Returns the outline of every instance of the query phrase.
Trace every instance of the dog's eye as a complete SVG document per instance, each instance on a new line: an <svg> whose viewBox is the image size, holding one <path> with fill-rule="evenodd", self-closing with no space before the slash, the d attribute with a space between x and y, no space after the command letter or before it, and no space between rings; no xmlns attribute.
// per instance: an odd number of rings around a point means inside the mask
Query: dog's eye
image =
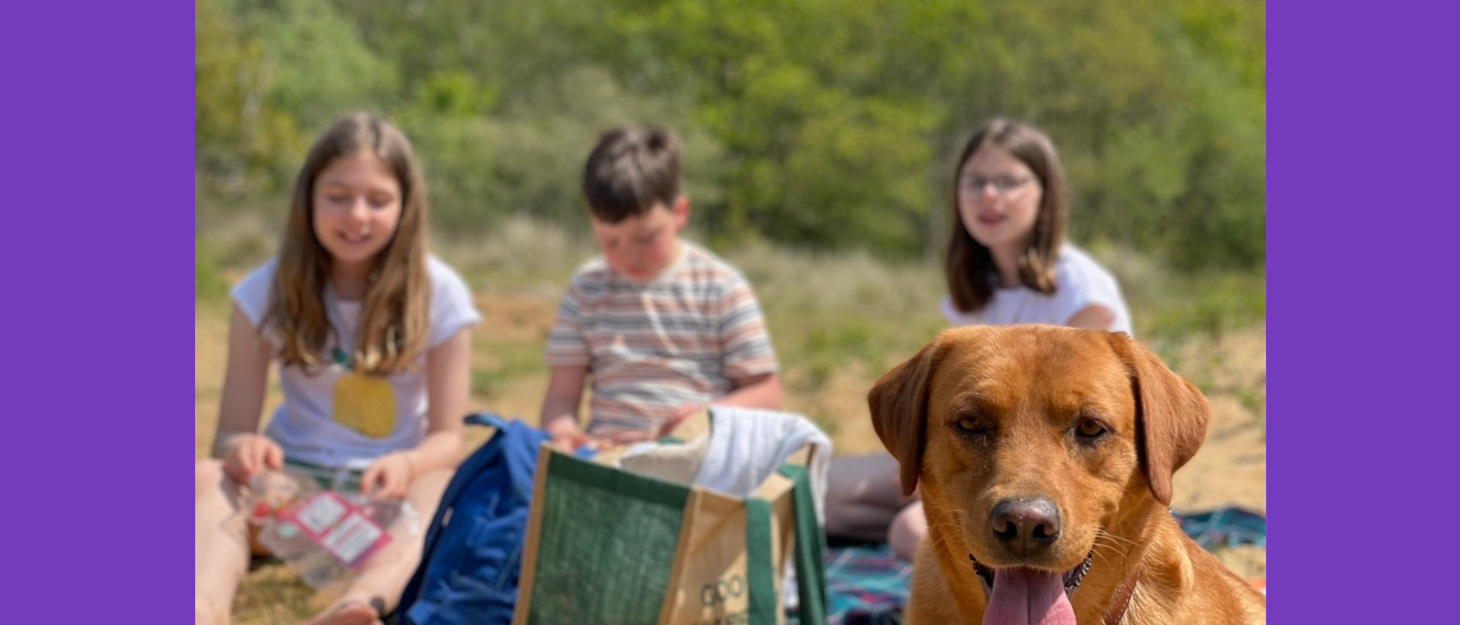
<svg viewBox="0 0 1460 625"><path fill-rule="evenodd" d="M981 434L986 433L987 428L976 419L968 418L958 420L957 427L962 431L974 434Z"/></svg>
<svg viewBox="0 0 1460 625"><path fill-rule="evenodd" d="M1106 432L1106 429L1098 420L1088 419L1082 419L1076 427L1076 433L1083 438L1095 438L1100 436Z"/></svg>

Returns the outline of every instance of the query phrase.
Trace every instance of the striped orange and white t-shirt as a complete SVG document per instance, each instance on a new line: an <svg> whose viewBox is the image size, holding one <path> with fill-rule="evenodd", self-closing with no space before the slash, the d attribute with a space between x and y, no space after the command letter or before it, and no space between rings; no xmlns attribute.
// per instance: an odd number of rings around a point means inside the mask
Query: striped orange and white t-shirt
<svg viewBox="0 0 1460 625"><path fill-rule="evenodd" d="M547 345L546 360L549 366L587 366L593 381L589 432L655 428L686 405L704 405L734 390L733 380L777 371L778 365L759 303L743 275L723 260L693 244L683 242L679 258L650 282L637 283L613 273L601 256L578 269L564 296Z"/></svg>

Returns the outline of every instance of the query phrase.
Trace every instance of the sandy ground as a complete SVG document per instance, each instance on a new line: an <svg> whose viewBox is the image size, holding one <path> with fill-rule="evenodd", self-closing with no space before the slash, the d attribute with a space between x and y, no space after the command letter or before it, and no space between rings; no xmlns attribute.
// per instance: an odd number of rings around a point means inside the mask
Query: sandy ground
<svg viewBox="0 0 1460 625"><path fill-rule="evenodd" d="M1266 367L1265 328L1259 327L1178 346L1171 367L1206 389L1213 410L1208 436L1198 455L1176 475L1174 509L1193 511L1233 504L1264 513L1266 505L1265 376ZM478 297L478 306L486 317L480 328L492 330L474 335L473 369L495 373L474 381L471 408L534 421L546 384L546 371L536 364L555 310L555 300L540 293ZM866 391L881 372L859 360L834 370L814 392L797 392L797 371L785 372L787 410L823 419L840 456L883 451L873 431L865 402ZM329 598L314 595L279 563L259 562L241 587L234 613L237 623L290 623L322 607ZM219 305L200 305L196 317L196 444L198 458L207 456L214 432L226 358L227 310ZM1249 578L1265 576L1265 550L1237 548L1217 555L1239 574ZM271 383L266 415L281 401L275 384ZM471 444L480 444L488 433L481 431L471 433Z"/></svg>

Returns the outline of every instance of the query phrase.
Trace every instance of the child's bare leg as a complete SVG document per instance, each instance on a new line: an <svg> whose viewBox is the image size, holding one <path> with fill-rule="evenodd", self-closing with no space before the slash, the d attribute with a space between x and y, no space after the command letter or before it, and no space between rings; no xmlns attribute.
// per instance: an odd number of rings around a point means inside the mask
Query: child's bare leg
<svg viewBox="0 0 1460 625"><path fill-rule="evenodd" d="M871 541L885 541L894 518L916 498L902 496L898 462L889 453L834 458L829 466L826 505L826 531L828 535Z"/></svg>
<svg viewBox="0 0 1460 625"><path fill-rule="evenodd" d="M905 560L913 561L918 546L927 533L927 523L921 500L909 505L896 515L889 528L887 541L896 555Z"/></svg>
<svg viewBox="0 0 1460 625"><path fill-rule="evenodd" d="M195 610L197 624L225 624L229 622L231 606L237 587L247 572L249 554L246 521L239 513L241 499L238 484L223 471L221 461L209 459L197 461L195 493Z"/></svg>
<svg viewBox="0 0 1460 625"><path fill-rule="evenodd" d="M453 474L452 470L437 470L420 477L410 487L407 499L416 511L417 531L414 536L402 535L374 556L335 604L310 621L310 625L370 625L378 622L376 608L387 613L395 608L406 585L418 566L422 553L426 531L434 516L441 497Z"/></svg>

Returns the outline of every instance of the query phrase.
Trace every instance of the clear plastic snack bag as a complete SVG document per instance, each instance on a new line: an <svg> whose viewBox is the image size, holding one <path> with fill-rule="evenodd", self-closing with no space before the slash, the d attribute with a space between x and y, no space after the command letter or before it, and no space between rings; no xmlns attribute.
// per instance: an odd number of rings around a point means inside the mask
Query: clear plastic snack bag
<svg viewBox="0 0 1460 625"><path fill-rule="evenodd" d="M256 526L258 542L296 571L305 582L317 590L336 588L346 583L391 542L412 537L421 530L415 512L407 501L369 498L360 493L322 488L313 475L289 468L277 471L267 471L251 479L247 507L250 523Z"/></svg>

